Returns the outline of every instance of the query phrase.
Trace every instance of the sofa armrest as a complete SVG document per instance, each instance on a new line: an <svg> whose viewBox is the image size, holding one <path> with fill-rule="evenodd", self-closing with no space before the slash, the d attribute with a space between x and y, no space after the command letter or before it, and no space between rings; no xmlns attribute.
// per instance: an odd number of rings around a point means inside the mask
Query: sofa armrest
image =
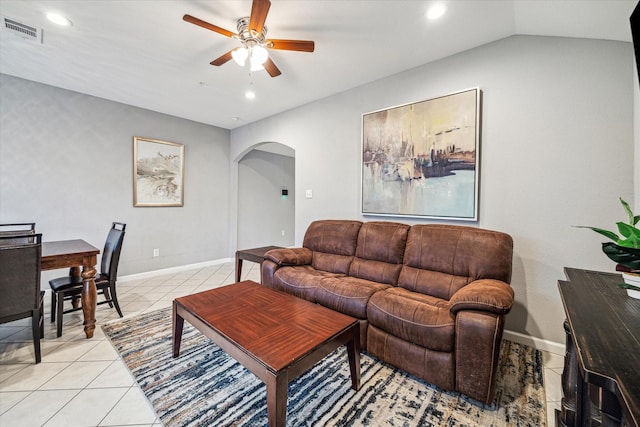
<svg viewBox="0 0 640 427"><path fill-rule="evenodd" d="M507 314L511 309L514 299L514 290L506 283L498 280L488 279L480 279L472 282L462 288L453 295L450 300L451 305L450 310L454 314L461 310L474 310L485 311L501 315Z"/></svg>
<svg viewBox="0 0 640 427"><path fill-rule="evenodd" d="M288 266L309 265L312 261L312 251L307 248L284 248L280 249L269 250L265 255L265 259L269 260L280 266Z"/></svg>

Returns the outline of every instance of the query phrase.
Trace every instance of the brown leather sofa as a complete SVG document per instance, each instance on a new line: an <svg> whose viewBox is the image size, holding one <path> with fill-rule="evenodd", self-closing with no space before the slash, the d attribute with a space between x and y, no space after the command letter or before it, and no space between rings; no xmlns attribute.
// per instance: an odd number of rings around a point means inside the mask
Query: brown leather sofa
<svg viewBox="0 0 640 427"><path fill-rule="evenodd" d="M302 248L287 248L268 251L262 266L262 281L264 285L292 294L357 318L361 323L361 348L376 357L446 390L460 392L482 403L491 404L494 396L495 377L505 318L513 303L514 293L509 284L511 277L513 244L510 235L499 232L463 226L428 224L411 226L394 222L366 222L343 220L323 220L311 223L305 235Z"/></svg>

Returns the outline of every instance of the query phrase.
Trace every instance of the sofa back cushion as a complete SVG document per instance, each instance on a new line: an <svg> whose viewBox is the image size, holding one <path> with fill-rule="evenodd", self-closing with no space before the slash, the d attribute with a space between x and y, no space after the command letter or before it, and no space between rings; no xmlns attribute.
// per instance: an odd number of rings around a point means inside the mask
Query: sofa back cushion
<svg viewBox="0 0 640 427"><path fill-rule="evenodd" d="M509 283L511 278L513 246L512 238L506 233L463 226L427 224L425 225L413 225L409 231L404 256L404 263L397 285L413 291L434 296L448 300L458 290L472 281L480 279L496 279Z"/></svg>
<svg viewBox="0 0 640 427"><path fill-rule="evenodd" d="M335 273L347 274L352 260L355 254L358 235L362 222L358 221L344 220L321 220L312 222L307 229L303 242L303 247L310 249L313 253L312 260L312 265L315 269Z"/></svg>
<svg viewBox="0 0 640 427"><path fill-rule="evenodd" d="M402 265L409 225L393 222L365 222L361 227L358 235L356 253L349 269L349 275L351 276L391 285L396 285Z"/></svg>

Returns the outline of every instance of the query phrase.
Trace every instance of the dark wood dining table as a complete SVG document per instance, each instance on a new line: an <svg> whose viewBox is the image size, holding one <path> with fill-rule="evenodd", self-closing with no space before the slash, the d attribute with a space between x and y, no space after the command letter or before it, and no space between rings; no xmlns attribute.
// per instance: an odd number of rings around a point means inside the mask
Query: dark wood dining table
<svg viewBox="0 0 640 427"><path fill-rule="evenodd" d="M101 251L84 240L79 239L75 240L53 241L42 243L42 249L41 270L51 270L63 268L71 268L70 274L79 275L83 278L83 287L81 295L81 301L84 320L83 324L85 333L87 338L92 338L94 333L96 320L95 316L97 297L97 292L95 283L97 256Z"/></svg>

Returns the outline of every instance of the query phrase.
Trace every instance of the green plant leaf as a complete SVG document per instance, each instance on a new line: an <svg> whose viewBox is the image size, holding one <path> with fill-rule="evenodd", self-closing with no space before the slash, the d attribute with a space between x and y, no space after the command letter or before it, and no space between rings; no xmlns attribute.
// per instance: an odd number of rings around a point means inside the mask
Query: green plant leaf
<svg viewBox="0 0 640 427"><path fill-rule="evenodd" d="M620 197L620 201L628 217L628 223L632 226L634 226L640 219L640 215L634 217L634 215L629 205L626 201L621 198Z"/></svg>
<svg viewBox="0 0 640 427"><path fill-rule="evenodd" d="M622 221L616 223L620 236L614 232L595 227L585 226L575 226L579 228L588 228L606 237L616 243L616 245L627 248L640 249L640 230L635 226L640 220L640 215L635 216L627 202L620 197L619 199L628 217L628 222L626 223Z"/></svg>
<svg viewBox="0 0 640 427"><path fill-rule="evenodd" d="M632 249L638 249L633 242L627 239L623 240L618 240L620 241L616 242L617 246Z"/></svg>
<svg viewBox="0 0 640 427"><path fill-rule="evenodd" d="M628 238L633 235L633 233L634 227L629 225L629 224L623 222L619 222L615 224L617 224L618 230L621 235L626 238Z"/></svg>
<svg viewBox="0 0 640 427"><path fill-rule="evenodd" d="M590 229L600 234L617 243L620 239L618 235L615 232L602 229L594 227L586 226L574 226L577 228L585 228Z"/></svg>
<svg viewBox="0 0 640 427"><path fill-rule="evenodd" d="M621 222L617 223L620 234L626 238L618 240L618 245L631 248L640 248L640 230L628 224Z"/></svg>
<svg viewBox="0 0 640 427"><path fill-rule="evenodd" d="M619 288L636 290L636 291L640 291L640 287L632 285L625 283L622 283L618 284L618 286Z"/></svg>

